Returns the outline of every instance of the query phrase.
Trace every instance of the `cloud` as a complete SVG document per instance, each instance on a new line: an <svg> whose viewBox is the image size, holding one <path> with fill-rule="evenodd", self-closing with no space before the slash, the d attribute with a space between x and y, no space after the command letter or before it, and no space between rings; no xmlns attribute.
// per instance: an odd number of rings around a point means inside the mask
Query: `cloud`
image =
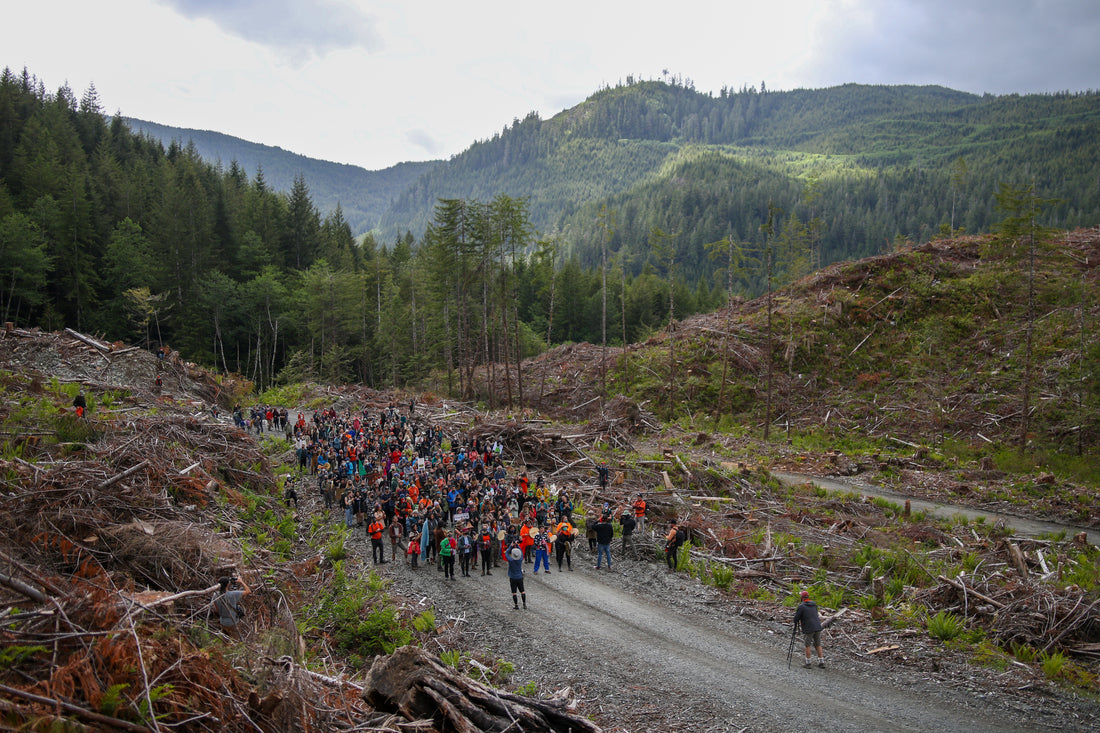
<svg viewBox="0 0 1100 733"><path fill-rule="evenodd" d="M209 20L228 34L286 53L295 61L302 61L312 56L324 56L333 51L356 47L375 52L384 46L376 25L376 20L341 0L157 0L187 18Z"/></svg>
<svg viewBox="0 0 1100 733"><path fill-rule="evenodd" d="M427 132L421 129L414 129L408 131L405 136L406 140L414 146L423 150L435 157L443 147L440 142Z"/></svg>
<svg viewBox="0 0 1100 733"><path fill-rule="evenodd" d="M804 69L807 77L819 85L858 80L870 83L897 83L903 79L915 84L939 84L976 93L1038 92L1095 88L1099 85L1100 47L1094 40L1100 32L1100 4L1092 0L904 0L900 2L866 4L839 3L838 12L828 17L816 36L813 68Z"/></svg>

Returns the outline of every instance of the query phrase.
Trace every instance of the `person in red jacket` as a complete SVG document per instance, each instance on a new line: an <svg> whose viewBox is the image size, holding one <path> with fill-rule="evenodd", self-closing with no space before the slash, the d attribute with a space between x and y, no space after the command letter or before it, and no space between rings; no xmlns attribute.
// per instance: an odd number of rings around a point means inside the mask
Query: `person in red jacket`
<svg viewBox="0 0 1100 733"><path fill-rule="evenodd" d="M386 562L384 558L384 553L383 534L386 528L382 518L376 514L372 522L367 529L367 533L370 535L372 548L372 556L374 564L383 564Z"/></svg>

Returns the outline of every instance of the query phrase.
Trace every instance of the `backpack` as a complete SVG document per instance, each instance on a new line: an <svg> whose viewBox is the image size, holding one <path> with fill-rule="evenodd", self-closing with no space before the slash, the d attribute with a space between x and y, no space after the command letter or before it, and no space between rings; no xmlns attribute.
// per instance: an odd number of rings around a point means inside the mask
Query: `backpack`
<svg viewBox="0 0 1100 733"><path fill-rule="evenodd" d="M676 544L682 544L688 540L688 534L685 528L681 527L677 529L676 540Z"/></svg>

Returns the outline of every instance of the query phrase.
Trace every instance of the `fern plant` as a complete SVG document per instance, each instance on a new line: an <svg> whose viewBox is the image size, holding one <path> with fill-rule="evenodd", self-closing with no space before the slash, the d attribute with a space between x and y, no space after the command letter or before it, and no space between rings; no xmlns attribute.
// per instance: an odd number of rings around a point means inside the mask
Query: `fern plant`
<svg viewBox="0 0 1100 733"><path fill-rule="evenodd" d="M935 637L944 641L949 641L961 635L965 629L965 621L956 615L945 611L941 611L933 617L928 618L927 623L927 627L930 634Z"/></svg>

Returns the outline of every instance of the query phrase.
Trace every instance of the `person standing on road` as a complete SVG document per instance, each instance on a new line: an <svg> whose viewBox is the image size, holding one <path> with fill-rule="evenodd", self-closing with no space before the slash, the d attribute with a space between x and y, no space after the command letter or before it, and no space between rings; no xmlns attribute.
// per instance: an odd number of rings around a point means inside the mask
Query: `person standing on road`
<svg viewBox="0 0 1100 733"><path fill-rule="evenodd" d="M611 563L610 546L614 536L614 526L611 522L610 517L606 515L601 516L595 526L595 530L597 550L597 562L595 569L601 569L601 559L606 556L608 570L611 570Z"/></svg>
<svg viewBox="0 0 1100 733"><path fill-rule="evenodd" d="M801 621L801 629L804 636L805 668L811 668L811 646L815 647L818 660L818 667L825 668L825 661L820 638L822 627L817 605L810 597L808 591L803 590L800 597L801 601L794 614L793 623L796 629Z"/></svg>
<svg viewBox="0 0 1100 733"><path fill-rule="evenodd" d="M518 611L519 605L517 601L517 590L522 599L523 607L526 611L527 606L524 586L523 553L517 545L513 545L511 549L507 552L508 570L509 581L514 607Z"/></svg>
<svg viewBox="0 0 1100 733"><path fill-rule="evenodd" d="M383 533L386 529L382 515L376 515L372 523L368 525L367 532L370 537L372 548L372 557L374 564L383 564L386 562L384 557Z"/></svg>
<svg viewBox="0 0 1100 733"><path fill-rule="evenodd" d="M470 568L474 545L467 529L463 528L459 532L457 539L458 550L461 572L464 577L471 577L469 572Z"/></svg>
<svg viewBox="0 0 1100 733"><path fill-rule="evenodd" d="M573 538L574 529L570 523L563 518L555 528L554 533L556 536L555 543L556 559L559 571L562 572L563 559L566 561L569 571L572 571L571 558L571 546Z"/></svg>
<svg viewBox="0 0 1100 733"><path fill-rule="evenodd" d="M534 573L538 575L540 563L543 565L546 573L551 572L549 566L549 550L548 527L544 526L533 533L531 537L534 548Z"/></svg>
<svg viewBox="0 0 1100 733"><path fill-rule="evenodd" d="M454 530L448 530L446 534L440 542L439 549L439 557L442 563L445 579L449 578L455 580L454 570L455 564L455 553L456 549L455 542L452 536Z"/></svg>
<svg viewBox="0 0 1100 733"><path fill-rule="evenodd" d="M404 531L403 523L399 517L395 516L389 526L388 532L391 546L391 561L395 561L397 549L401 549L400 544Z"/></svg>
<svg viewBox="0 0 1100 733"><path fill-rule="evenodd" d="M490 526L487 525L482 528L478 538L478 549L481 560L481 576L490 575L494 559L492 550L493 544L493 537Z"/></svg>

